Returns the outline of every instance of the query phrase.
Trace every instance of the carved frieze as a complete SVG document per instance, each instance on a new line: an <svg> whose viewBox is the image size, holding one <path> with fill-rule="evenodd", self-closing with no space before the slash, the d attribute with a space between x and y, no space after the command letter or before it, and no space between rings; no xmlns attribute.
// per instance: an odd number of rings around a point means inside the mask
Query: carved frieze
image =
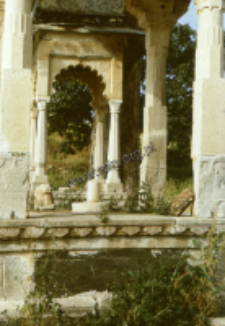
<svg viewBox="0 0 225 326"><path fill-rule="evenodd" d="M192 223L192 225L182 225L176 224L166 225L147 225L142 222L138 225L129 224L122 226L113 223L107 224L96 223L96 225L82 226L77 225L76 227L69 222L67 226L59 227L53 223L50 227L47 221L42 223L36 222L33 218L33 222L23 226L20 221L19 226L15 219L15 226L11 221L8 225L3 221L0 226L0 240L21 239L31 239L36 240L41 239L45 240L54 238L58 239L65 238L69 239L76 238L96 239L96 238L111 238L116 237L117 239L124 238L140 238L153 239L158 236L161 236L161 239L166 238L171 239L171 235L176 237L173 239L183 239L183 235L189 237L196 236L206 236L212 226L211 227L212 221L207 226L203 223L199 224ZM214 234L224 232L225 225L220 223L216 227Z"/></svg>

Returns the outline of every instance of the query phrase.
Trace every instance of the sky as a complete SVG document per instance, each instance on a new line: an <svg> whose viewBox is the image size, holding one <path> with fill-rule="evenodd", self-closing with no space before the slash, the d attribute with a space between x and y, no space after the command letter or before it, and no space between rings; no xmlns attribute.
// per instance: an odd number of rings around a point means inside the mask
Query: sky
<svg viewBox="0 0 225 326"><path fill-rule="evenodd" d="M196 6L194 4L194 0L192 0L190 6L189 5L189 10L179 21L179 23L184 24L189 24L193 29L197 29L198 27L198 16L196 10Z"/></svg>
<svg viewBox="0 0 225 326"><path fill-rule="evenodd" d="M192 28L197 30L198 26L198 17L196 9L196 6L194 4L194 0L191 0L191 3L189 7L189 11L179 20L179 23L184 24L189 24ZM225 31L225 18L224 20L224 25L223 27Z"/></svg>

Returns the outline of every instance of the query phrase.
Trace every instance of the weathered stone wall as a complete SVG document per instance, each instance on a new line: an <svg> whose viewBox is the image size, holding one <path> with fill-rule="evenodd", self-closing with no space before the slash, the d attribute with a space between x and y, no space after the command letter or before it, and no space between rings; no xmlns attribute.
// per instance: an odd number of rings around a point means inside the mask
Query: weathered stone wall
<svg viewBox="0 0 225 326"><path fill-rule="evenodd" d="M158 269L162 263L169 266L179 261L181 256L181 251L174 249L166 249L161 251L156 251L148 249L121 249L119 250L105 250L98 252L90 253L75 252L71 253L67 252L57 252L53 255L44 255L37 259L35 265L35 282L37 285L37 290L43 283L43 270L45 269L46 275L50 276L46 291L55 293L55 297L61 297L67 293L71 296L91 291L96 291L100 292L108 290L108 285L120 280L122 278L122 274L130 271L135 273L141 269L144 270L154 271ZM62 274L63 276L63 284L62 281Z"/></svg>

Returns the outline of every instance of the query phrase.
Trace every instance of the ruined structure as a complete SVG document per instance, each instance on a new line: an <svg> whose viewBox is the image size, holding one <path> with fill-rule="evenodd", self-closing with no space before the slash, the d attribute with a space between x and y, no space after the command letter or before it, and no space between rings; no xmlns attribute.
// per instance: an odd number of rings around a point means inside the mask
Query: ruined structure
<svg viewBox="0 0 225 326"><path fill-rule="evenodd" d="M1 57L0 150L0 308L15 311L15 305L22 305L25 297L35 286L29 277L34 273L36 261L50 249L65 250L75 256L82 252L92 255L94 251L138 248L149 251L186 248L198 261L199 251L194 249L191 241L201 235L205 236L212 224L212 215L225 218L224 176L225 150L223 142L224 122L224 82L222 78L223 54L222 16L225 4L225 0L196 0L199 17L198 41L194 95L193 161L195 188L195 218L180 218L152 216L111 216L108 226L92 215L83 216L68 214L39 215L31 215L25 221L29 190L33 191L40 185L48 186L48 179L45 169L46 161L47 131L46 108L53 91L52 81L69 76L79 79L91 89L97 117L96 127L95 168L109 160L120 160L121 154L127 154L129 147L128 143L129 127L135 125L134 121L121 129L119 120L126 121L123 111L129 114L128 104L123 104L124 96L128 98L124 77L132 75L134 65L138 66L143 51L141 47L129 61L123 59L141 44L145 34L147 66L143 148L153 142L157 150L151 157L145 156L140 168L140 184L150 179L154 186L154 195L162 194L165 188L166 178L167 115L165 74L170 30L176 22L187 10L190 0L116 0L112 1L46 0L35 1L27 0L0 0L1 29L0 50ZM100 191L122 193L123 185L119 169L108 173L106 180L97 175L89 188L89 201L97 200ZM76 300L78 308L83 309L94 306L98 298L90 297L81 296ZM104 125L107 116L110 123L107 149L103 139L108 128ZM224 220L217 219L218 233L224 226ZM136 133L131 148L139 142ZM122 138L122 153L120 148Z"/></svg>

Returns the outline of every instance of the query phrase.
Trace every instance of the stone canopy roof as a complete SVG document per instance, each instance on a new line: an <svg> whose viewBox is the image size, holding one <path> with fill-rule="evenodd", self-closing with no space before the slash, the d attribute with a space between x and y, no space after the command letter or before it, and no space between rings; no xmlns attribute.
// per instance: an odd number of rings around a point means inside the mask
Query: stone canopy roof
<svg viewBox="0 0 225 326"><path fill-rule="evenodd" d="M111 1L107 0L34 0L33 7L33 14L34 24L51 24L75 27L93 26L118 27L127 27L135 29L139 29L137 19L125 10L124 0L115 0Z"/></svg>
<svg viewBox="0 0 225 326"><path fill-rule="evenodd" d="M124 14L124 4L123 0L115 0L111 1L107 0L38 0L38 7L44 10L66 12L71 12L76 14L85 15L101 15L120 16Z"/></svg>

